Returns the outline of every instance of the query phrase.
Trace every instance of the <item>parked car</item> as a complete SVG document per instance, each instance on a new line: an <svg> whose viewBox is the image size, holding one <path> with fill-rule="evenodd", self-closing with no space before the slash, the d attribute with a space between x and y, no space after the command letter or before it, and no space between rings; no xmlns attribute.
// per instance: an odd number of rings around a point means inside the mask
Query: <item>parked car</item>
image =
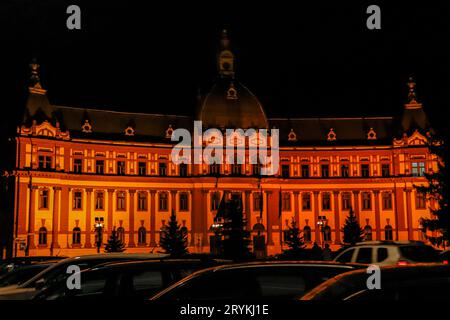
<svg viewBox="0 0 450 320"><path fill-rule="evenodd" d="M359 265L352 265L327 262L272 261L270 262L255 262L227 265L210 268L196 272L176 283L152 297L151 300L166 301L202 301L263 299L267 300L290 299L300 296L320 283L338 274L363 267Z"/></svg>
<svg viewBox="0 0 450 320"><path fill-rule="evenodd" d="M30 299L40 291L57 282L66 279L69 275L67 272L67 268L72 265L77 265L82 270L87 269L106 262L119 261L144 260L151 259L160 259L169 256L164 254L138 254L116 253L111 253L107 254L99 254L80 256L65 259L46 269L21 285L8 286L0 289L0 300L25 300Z"/></svg>
<svg viewBox="0 0 450 320"><path fill-rule="evenodd" d="M58 261L47 261L43 262L39 262L25 265L20 267L21 268L16 268L9 272L0 276L0 287L4 287L14 285L19 285L27 281L39 273L57 262Z"/></svg>
<svg viewBox="0 0 450 320"><path fill-rule="evenodd" d="M91 299L124 298L147 299L163 289L189 275L195 271L220 264L220 262L214 260L204 261L197 259L165 259L158 261L139 261L112 263L103 264L83 271L79 273L81 285L81 289L69 289L65 281L60 281L40 292L33 298L36 300L77 299Z"/></svg>
<svg viewBox="0 0 450 320"><path fill-rule="evenodd" d="M403 242L383 241L371 241L358 243L354 246L344 250L335 257L334 261L344 263L350 263L373 264L382 266L389 265L404 265L421 262L425 263L432 262L437 262L439 253L433 247L426 245L422 242L407 241Z"/></svg>
<svg viewBox="0 0 450 320"><path fill-rule="evenodd" d="M17 257L0 261L0 276L19 267L20 267L32 264L38 262L42 262L51 260L53 261L58 260L62 260L68 258L65 256L29 256L27 257Z"/></svg>
<svg viewBox="0 0 450 320"><path fill-rule="evenodd" d="M300 300L335 301L435 301L450 300L450 266L437 263L432 264L420 264L404 266L388 266L380 268L380 289L369 289L367 285L367 280L370 275L366 273L366 270L356 270L341 274L321 284L303 296Z"/></svg>
<svg viewBox="0 0 450 320"><path fill-rule="evenodd" d="M448 250L441 252L439 255L439 261L440 261L445 264L449 264L450 258L450 250Z"/></svg>

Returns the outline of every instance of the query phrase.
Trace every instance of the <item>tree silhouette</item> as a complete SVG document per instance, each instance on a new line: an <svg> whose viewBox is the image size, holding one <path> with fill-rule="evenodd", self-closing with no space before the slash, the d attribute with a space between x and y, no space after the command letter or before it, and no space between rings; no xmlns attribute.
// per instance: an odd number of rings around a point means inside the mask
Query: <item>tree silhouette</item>
<svg viewBox="0 0 450 320"><path fill-rule="evenodd" d="M108 253L121 252L126 251L125 246L123 242L119 239L118 234L115 228L116 227L114 227L108 240L106 244L105 243L105 247L104 251Z"/></svg>
<svg viewBox="0 0 450 320"><path fill-rule="evenodd" d="M364 230L361 228L354 213L352 208L350 208L349 214L347 218L346 219L344 226L342 230L344 234L344 236L343 241L345 245L354 245L358 242L361 242L363 239Z"/></svg>
<svg viewBox="0 0 450 320"><path fill-rule="evenodd" d="M286 236L285 243L288 245L289 249L283 251L282 257L292 259L300 259L304 258L305 252L305 246L301 232L297 225L297 223L293 218L288 230L286 232Z"/></svg>
<svg viewBox="0 0 450 320"><path fill-rule="evenodd" d="M162 230L160 245L171 257L177 258L187 254L188 253L187 246L187 234L185 230L179 225L174 211L173 210L170 219L167 226Z"/></svg>

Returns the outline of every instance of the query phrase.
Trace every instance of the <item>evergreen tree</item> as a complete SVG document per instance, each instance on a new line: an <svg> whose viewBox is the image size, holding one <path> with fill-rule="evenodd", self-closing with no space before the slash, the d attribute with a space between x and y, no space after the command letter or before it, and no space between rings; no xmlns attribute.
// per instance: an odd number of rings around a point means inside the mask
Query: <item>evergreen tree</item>
<svg viewBox="0 0 450 320"><path fill-rule="evenodd" d="M424 186L415 186L418 192L423 193L427 198L436 201L437 207L436 209L431 209L431 212L435 219L423 218L421 219L423 231L437 231L442 235L437 239L429 239L438 243L444 242L444 244L449 241L450 231L450 216L448 206L448 200L449 196L448 189L448 169L445 165L448 158L448 147L444 141L433 136L429 138L428 144L429 152L437 157L438 167L438 172L424 173L429 185Z"/></svg>
<svg viewBox="0 0 450 320"><path fill-rule="evenodd" d="M363 239L364 230L361 228L354 213L352 208L350 208L349 214L347 218L346 219L344 226L342 230L344 234L344 238L343 241L345 245L354 245L358 242L361 242Z"/></svg>
<svg viewBox="0 0 450 320"><path fill-rule="evenodd" d="M170 219L167 226L163 230L161 235L160 246L164 249L166 253L170 254L171 257L178 258L188 253L187 246L187 234L180 226L177 221L176 215L173 210Z"/></svg>
<svg viewBox="0 0 450 320"><path fill-rule="evenodd" d="M122 252L126 250L124 244L119 238L116 230L115 227L114 227L110 236L107 243L105 245L105 252L110 253L118 252Z"/></svg>
<svg viewBox="0 0 450 320"><path fill-rule="evenodd" d="M242 200L231 199L225 203L224 217L224 221L222 229L222 234L223 238L222 245L222 252L224 257L235 260L239 260L251 257L249 248L250 240L250 232L246 230L246 221L243 217Z"/></svg>
<svg viewBox="0 0 450 320"><path fill-rule="evenodd" d="M301 236L301 232L297 225L296 221L293 218L288 230L286 232L286 236L285 243L288 245L289 249L283 251L282 257L290 259L303 259L305 251L305 245L303 241L303 236Z"/></svg>

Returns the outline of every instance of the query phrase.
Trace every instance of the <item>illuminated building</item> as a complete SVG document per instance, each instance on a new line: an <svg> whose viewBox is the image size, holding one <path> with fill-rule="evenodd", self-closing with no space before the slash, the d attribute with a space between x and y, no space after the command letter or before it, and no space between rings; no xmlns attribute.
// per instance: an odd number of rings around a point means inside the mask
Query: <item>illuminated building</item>
<svg viewBox="0 0 450 320"><path fill-rule="evenodd" d="M29 244L29 255L61 254L70 255L95 252L96 230L101 222L104 242L114 226L127 246L127 252L141 252L158 251L159 232L168 220L172 211L176 212L178 220L188 231L190 252L210 252L211 228L223 192L242 197L248 227L254 236L259 232L267 246L267 254L279 253L282 235L291 219L295 219L302 230L305 241L339 245L343 237L341 229L350 209L354 211L369 240L392 240L423 239L419 221L421 217L429 217L430 203L414 189L413 184L427 183L423 173L438 169L434 158L425 146L426 136L432 131L422 106L416 99L413 80L408 81L409 95L401 117L309 118L268 118L257 98L235 78L234 56L228 38L224 32L218 57L218 77L210 92L199 99L199 107L194 117L156 114L144 114L76 108L52 105L40 83L37 63L31 63L32 74L25 116L17 131L17 152L15 194L15 234L17 254L24 255L19 243ZM205 128L276 128L280 130L280 170L276 176L258 176L259 165L174 165L170 158L172 146L171 135L175 128L191 129L195 119L202 120ZM279 203L283 210L279 216Z"/></svg>

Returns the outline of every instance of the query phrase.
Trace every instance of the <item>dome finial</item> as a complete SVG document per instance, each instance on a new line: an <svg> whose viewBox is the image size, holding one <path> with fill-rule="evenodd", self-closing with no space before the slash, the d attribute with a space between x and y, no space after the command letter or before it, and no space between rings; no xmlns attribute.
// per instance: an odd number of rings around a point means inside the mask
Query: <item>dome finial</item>
<svg viewBox="0 0 450 320"><path fill-rule="evenodd" d="M228 37L228 32L224 29L221 34L220 47L218 59L218 70L221 77L225 77L234 78L234 55L230 48L230 41Z"/></svg>
<svg viewBox="0 0 450 320"><path fill-rule="evenodd" d="M416 98L416 94L415 89L416 84L414 81L412 76L410 76L409 79L408 84L407 84L409 88L408 98L408 102L411 103L415 103L417 102Z"/></svg>
<svg viewBox="0 0 450 320"><path fill-rule="evenodd" d="M40 82L40 76L39 72L40 66L38 63L36 58L33 58L30 63L29 65L30 69L30 83L29 90L31 93L44 94L46 93L46 90L42 88L42 86Z"/></svg>

